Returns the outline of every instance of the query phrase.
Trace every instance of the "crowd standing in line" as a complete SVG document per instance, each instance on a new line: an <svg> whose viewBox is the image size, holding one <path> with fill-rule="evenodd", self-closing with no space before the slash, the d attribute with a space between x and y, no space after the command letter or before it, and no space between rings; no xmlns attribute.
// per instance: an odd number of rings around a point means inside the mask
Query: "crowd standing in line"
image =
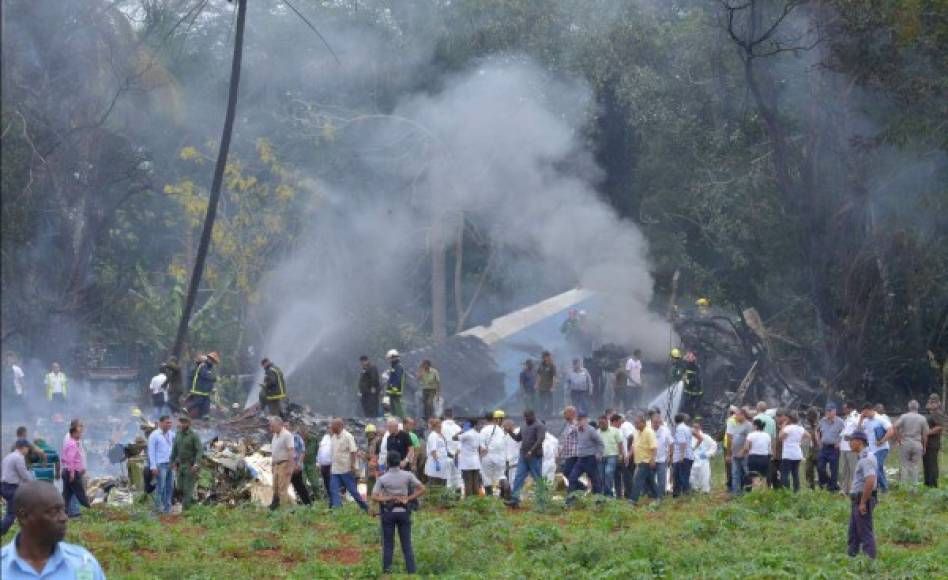
<svg viewBox="0 0 948 580"><path fill-rule="evenodd" d="M526 360L519 378L527 408L519 426L499 408L484 418L455 419L453 409L443 407L441 376L428 359L422 362L415 375L423 389L424 431L401 408L405 376L397 350L388 352L390 368L384 376L363 356L358 387L364 412L378 413L384 387L391 413L381 430L371 423L366 426L367 446L361 449L341 418L334 418L323 436L285 420L287 390L282 371L266 358L260 362L265 374L259 403L269 416L273 510L324 499L333 510L348 500L380 519L383 543L383 569L390 570L397 531L409 574L415 570L411 536L411 512L418 508L418 498L432 488L452 496L500 496L509 507L520 507L527 482L533 482L535 502L549 501L559 471L565 480L568 506L587 493L601 501L615 497L637 505L645 497L661 501L670 490L674 498L711 491L711 460L719 451L719 444L708 434L702 421L680 411L669 423L659 409L624 414L611 408L589 420L594 382L580 359L574 359L562 382L571 404L562 410L563 428L556 438L531 407L552 410L554 392L561 379L551 353L544 352L538 365ZM756 488L785 488L799 493L801 465L806 486L849 496L852 506L849 533L849 554L876 555L872 516L879 494L889 490L884 463L895 442L901 461L900 486L938 486L938 454L945 419L938 395L929 397L923 416L917 401L908 401L908 411L892 422L881 405L844 403L841 416L835 404L804 411L775 409L763 401L752 407L731 407L724 425L723 450L728 492L735 497ZM176 489L185 510L193 506L204 447L191 428L191 416L204 417L215 378L216 352L197 359L188 400L173 397L176 361L169 360L148 384L158 424L147 439L147 465L154 484L153 499L157 513L170 514ZM66 518L80 516L80 507L91 507L85 491L86 461L82 442L84 424L73 419L60 451L62 491L54 502L49 496L50 485L33 482L30 457L43 452L27 440L25 427L20 429L15 447L3 459L1 493L7 503L3 534L19 519L23 538L4 548L3 570L35 564L30 546L46 545L37 538L36 505L52 505ZM642 366L638 350L615 372L615 402L625 407L642 401ZM57 551L43 566L67 566L73 553L94 573L98 564L57 539ZM55 363L45 381L49 401L65 402L68 381ZM175 432L169 411L176 406L181 413ZM359 482L365 480L365 498Z"/></svg>

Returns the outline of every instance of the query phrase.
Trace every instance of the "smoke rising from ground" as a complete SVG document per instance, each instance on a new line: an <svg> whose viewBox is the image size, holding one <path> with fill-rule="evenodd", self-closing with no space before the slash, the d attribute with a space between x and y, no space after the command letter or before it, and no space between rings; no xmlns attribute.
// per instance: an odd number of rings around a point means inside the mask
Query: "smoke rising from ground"
<svg viewBox="0 0 948 580"><path fill-rule="evenodd" d="M298 250L268 280L269 333L263 351L278 358L289 375L314 351L355 331L347 322L350 311L368 303L394 309L410 308L416 276L427 275L416 266L439 244L432 226L440 219L444 230L443 251L453 245L460 216L476 227L506 267L489 275L504 276L506 287L540 287L549 295L577 285L606 293L605 339L642 347L650 356L660 356L670 331L666 323L647 310L653 292L646 241L635 225L621 219L595 192L599 172L585 147L580 129L592 113L589 91L582 83L553 78L526 59L505 59L485 63L446 82L442 91L403 98L391 115L358 125L347 135L359 157L361 183L353 188L326 182Z"/></svg>

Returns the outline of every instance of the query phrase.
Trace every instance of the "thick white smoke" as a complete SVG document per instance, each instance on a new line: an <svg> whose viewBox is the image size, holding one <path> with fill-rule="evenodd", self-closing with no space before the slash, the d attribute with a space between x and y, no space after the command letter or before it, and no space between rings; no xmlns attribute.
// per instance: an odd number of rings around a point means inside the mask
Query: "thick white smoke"
<svg viewBox="0 0 948 580"><path fill-rule="evenodd" d="M446 83L442 91L405 98L390 115L359 125L349 137L363 164L359 187L328 183L321 186L322 193L295 256L277 268L267 285L269 334L263 351L278 354L288 375L326 341L333 341L352 331L346 320L356 305L375 304L393 309L408 299L414 268L437 242L431 235L434 220L442 219L450 245L459 215L476 224L495 249L516 262L495 275L506 276L505 285L547 288L550 294L578 285L605 293L606 339L638 346L653 356L661 356L670 334L667 324L647 310L653 291L646 242L636 225L621 219L594 189L599 173L581 137L581 128L593 113L589 90L581 83L554 79L527 60L508 60L485 64Z"/></svg>

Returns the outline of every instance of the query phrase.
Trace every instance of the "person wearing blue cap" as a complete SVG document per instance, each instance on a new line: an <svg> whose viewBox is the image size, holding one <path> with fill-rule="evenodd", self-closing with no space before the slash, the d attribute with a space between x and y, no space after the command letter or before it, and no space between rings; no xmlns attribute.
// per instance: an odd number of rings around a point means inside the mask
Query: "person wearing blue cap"
<svg viewBox="0 0 948 580"><path fill-rule="evenodd" d="M851 499L851 515L848 533L848 555L855 558L861 550L871 559L876 559L876 548L873 525L873 512L876 502L876 492L878 465L875 455L868 450L869 440L864 431L856 431L849 436L850 447L860 457L853 475L852 485L848 492Z"/></svg>

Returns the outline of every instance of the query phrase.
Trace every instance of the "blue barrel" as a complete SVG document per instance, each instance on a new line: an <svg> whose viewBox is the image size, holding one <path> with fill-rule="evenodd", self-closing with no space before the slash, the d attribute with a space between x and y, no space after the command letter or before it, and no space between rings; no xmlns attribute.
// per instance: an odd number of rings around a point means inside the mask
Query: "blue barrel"
<svg viewBox="0 0 948 580"><path fill-rule="evenodd" d="M52 483L54 480L55 471L53 467L32 467L31 470L33 472L34 476L37 481L46 481Z"/></svg>

